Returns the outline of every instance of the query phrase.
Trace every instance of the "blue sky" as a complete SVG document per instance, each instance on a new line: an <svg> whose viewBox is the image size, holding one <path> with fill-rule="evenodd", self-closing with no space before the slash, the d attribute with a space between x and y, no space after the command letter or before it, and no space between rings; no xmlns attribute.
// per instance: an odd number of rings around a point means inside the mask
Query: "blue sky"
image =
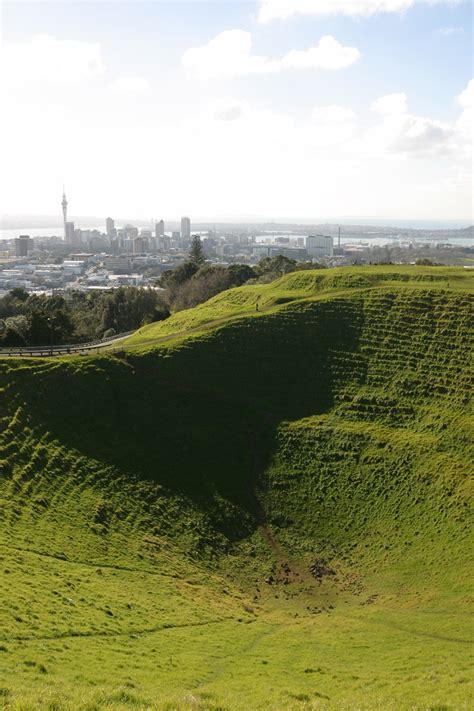
<svg viewBox="0 0 474 711"><path fill-rule="evenodd" d="M257 0L250 2L108 2L4 3L2 14L5 123L2 134L7 169L2 187L3 213L54 213L61 182L67 182L71 207L76 214L120 213L139 217L193 215L197 217L254 216L306 218L356 216L393 218L472 219L472 161L470 152L472 107L472 5L469 1L387 0L355 0L361 12L354 14L352 0Z"/></svg>

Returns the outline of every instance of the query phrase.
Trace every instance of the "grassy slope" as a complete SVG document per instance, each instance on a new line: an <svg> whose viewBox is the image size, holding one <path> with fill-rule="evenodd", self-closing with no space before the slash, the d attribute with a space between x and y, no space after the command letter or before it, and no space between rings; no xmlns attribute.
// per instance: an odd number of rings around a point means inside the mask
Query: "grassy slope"
<svg viewBox="0 0 474 711"><path fill-rule="evenodd" d="M298 273L271 284L228 291L204 305L137 332L119 356L2 363L2 439L0 589L5 603L1 613L0 671L6 708L224 708L469 708L468 603L469 585L468 472L471 460L467 401L472 277L461 269L381 268ZM317 583L307 567L321 557L337 574ZM263 582L270 573L280 582L271 586Z"/></svg>

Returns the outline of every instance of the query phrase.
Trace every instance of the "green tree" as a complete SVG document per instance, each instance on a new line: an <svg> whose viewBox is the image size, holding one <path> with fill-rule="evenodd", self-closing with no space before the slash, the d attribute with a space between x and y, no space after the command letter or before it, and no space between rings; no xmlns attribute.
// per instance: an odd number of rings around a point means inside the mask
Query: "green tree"
<svg viewBox="0 0 474 711"><path fill-rule="evenodd" d="M29 294L28 293L24 288L16 287L17 288L13 288L10 292L10 296L14 299L19 301L24 302L28 299Z"/></svg>
<svg viewBox="0 0 474 711"><path fill-rule="evenodd" d="M7 317L5 320L0 322L0 336L2 345L9 346L23 346L29 344L29 333L30 323L28 318L23 315Z"/></svg>
<svg viewBox="0 0 474 711"><path fill-rule="evenodd" d="M256 277L256 273L254 269L250 266L245 264L233 264L226 268L229 276L229 281L232 286L239 286L247 282L248 280Z"/></svg>
<svg viewBox="0 0 474 711"><path fill-rule="evenodd" d="M276 278L277 277L296 270L298 268L296 260L291 259L282 255L278 255L273 257L265 257L260 260L256 268L256 271L259 276L272 277Z"/></svg>
<svg viewBox="0 0 474 711"><path fill-rule="evenodd" d="M48 296L18 292L10 292L0 300L0 341L5 345L42 345L84 342L103 336L104 332L113 329L116 333L135 329L146 323L160 320L169 316L169 309L161 292L157 290L132 287L123 287L113 291L85 294L73 291L68 301L59 296ZM192 265L191 275L198 269Z"/></svg>
<svg viewBox="0 0 474 711"><path fill-rule="evenodd" d="M206 301L221 292L231 287L230 279L228 271L225 267L213 265L203 265L191 278L181 285L174 298L173 305L175 310L179 310L190 308Z"/></svg>
<svg viewBox="0 0 474 711"><path fill-rule="evenodd" d="M192 263L199 265L204 264L205 260L204 254L202 246L201 239L199 235L192 235L192 241L189 253L189 258Z"/></svg>

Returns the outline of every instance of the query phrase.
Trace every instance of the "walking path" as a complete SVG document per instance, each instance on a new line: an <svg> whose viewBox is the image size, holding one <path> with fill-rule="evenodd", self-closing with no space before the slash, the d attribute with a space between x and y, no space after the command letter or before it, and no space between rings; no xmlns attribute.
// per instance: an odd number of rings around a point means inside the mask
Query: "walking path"
<svg viewBox="0 0 474 711"><path fill-rule="evenodd" d="M48 345L29 347L14 347L0 348L0 357L17 357L28 356L45 357L87 352L100 349L114 344L121 341L134 333L134 330L108 338L80 344L52 345Z"/></svg>

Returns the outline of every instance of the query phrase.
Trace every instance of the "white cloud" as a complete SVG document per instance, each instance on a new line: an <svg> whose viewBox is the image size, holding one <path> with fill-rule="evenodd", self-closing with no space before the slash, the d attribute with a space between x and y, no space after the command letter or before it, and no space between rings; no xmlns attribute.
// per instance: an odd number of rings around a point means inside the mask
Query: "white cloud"
<svg viewBox="0 0 474 711"><path fill-rule="evenodd" d="M406 93L395 93L378 98L373 104L371 108L383 117L381 123L377 124L368 131L365 140L368 146L383 153L402 154L417 156L433 156L451 152L456 149L456 129L452 124L444 123L428 117L417 116L408 112L408 103Z"/></svg>
<svg viewBox="0 0 474 711"><path fill-rule="evenodd" d="M457 130L462 133L469 145L472 146L474 139L474 79L469 82L467 86L457 98L457 103L462 107L462 111L457 123Z"/></svg>
<svg viewBox="0 0 474 711"><path fill-rule="evenodd" d="M213 116L220 121L234 121L241 118L245 114L246 109L242 103L233 99L226 100L223 100L217 103L213 108Z"/></svg>
<svg viewBox="0 0 474 711"><path fill-rule="evenodd" d="M356 116L353 110L349 108L337 105L316 106L311 110L310 121L308 128L308 145L322 149L332 148L337 146L341 147L355 136L356 126Z"/></svg>
<svg viewBox="0 0 474 711"><path fill-rule="evenodd" d="M443 153L452 151L455 147L452 143L454 136L454 130L450 125L432 119L427 117L422 117L407 115L404 122L401 126L398 134L394 139L390 147L393 152L404 153L409 153L421 155L439 155Z"/></svg>
<svg viewBox="0 0 474 711"><path fill-rule="evenodd" d="M259 10L258 19L262 22L267 22L276 19L286 19L296 14L305 15L321 16L342 14L350 16L367 17L380 13L400 13L409 9L418 3L433 4L441 1L452 5L460 0L259 0Z"/></svg>
<svg viewBox="0 0 474 711"><path fill-rule="evenodd" d="M357 61L360 56L359 50L352 47L344 47L332 36L323 36L315 47L304 50L293 50L278 59L251 54L252 42L250 33L242 30L230 30L222 32L202 47L187 49L182 58L182 65L192 73L202 79L233 77L255 74L268 74L293 69L314 69L335 70L347 67Z"/></svg>
<svg viewBox="0 0 474 711"><path fill-rule="evenodd" d="M407 108L407 97L405 93L393 93L379 98L372 105L372 109L383 115L389 115L405 113Z"/></svg>
<svg viewBox="0 0 474 711"><path fill-rule="evenodd" d="M436 34L443 36L450 36L462 34L464 33L464 28L460 26L456 26L458 27L443 27L436 30Z"/></svg>
<svg viewBox="0 0 474 711"><path fill-rule="evenodd" d="M458 103L465 109L472 108L474 105L474 79L471 79L466 87L457 98Z"/></svg>
<svg viewBox="0 0 474 711"><path fill-rule="evenodd" d="M360 51L356 48L352 47L345 47L338 42L334 37L328 35L321 38L317 46L302 51L298 50L293 50L287 53L279 62L281 69L293 69L310 68L330 70L336 70L348 67L355 63L359 59L361 55Z"/></svg>
<svg viewBox="0 0 474 711"><path fill-rule="evenodd" d="M201 78L213 78L225 76L231 77L246 74L265 72L272 70L269 62L266 58L251 55L251 34L242 30L230 30L222 32L202 47L187 49L182 58L182 65Z"/></svg>
<svg viewBox="0 0 474 711"><path fill-rule="evenodd" d="M355 120L356 116L353 110L349 108L337 105L330 105L326 106L322 106L314 107L312 111L312 117L315 121L323 123L343 123L353 121Z"/></svg>
<svg viewBox="0 0 474 711"><path fill-rule="evenodd" d="M117 93L131 93L133 94L148 93L151 88L148 82L145 78L137 76L123 76L116 78L110 86L111 90Z"/></svg>
<svg viewBox="0 0 474 711"><path fill-rule="evenodd" d="M69 40L59 40L49 35L35 35L30 42L6 44L0 52L0 62L2 82L5 87L21 87L39 82L44 82L52 84L71 84L90 79L102 74L105 70L99 44Z"/></svg>

